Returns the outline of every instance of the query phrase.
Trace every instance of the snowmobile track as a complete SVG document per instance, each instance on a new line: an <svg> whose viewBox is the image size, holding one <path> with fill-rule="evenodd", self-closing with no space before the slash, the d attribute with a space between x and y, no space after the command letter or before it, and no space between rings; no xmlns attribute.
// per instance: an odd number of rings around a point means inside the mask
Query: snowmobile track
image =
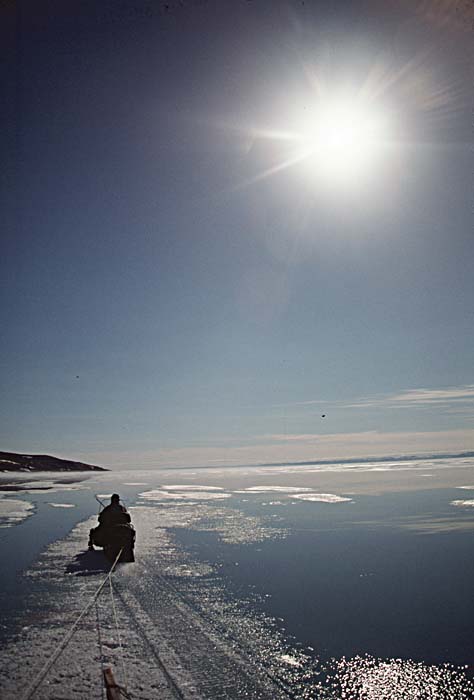
<svg viewBox="0 0 474 700"><path fill-rule="evenodd" d="M111 605L105 589L98 601L102 642L102 659L97 642L98 625L95 614L88 615L77 630L72 640L37 691L37 700L65 698L79 700L102 697L101 664L115 668L117 682L124 686L133 700L287 700L294 695L255 652L259 644L246 630L236 637L226 627L227 615L207 605L206 593L210 578L169 574L174 554L168 554L166 541L155 535L141 543L136 564L124 564L113 574L113 588L118 610L118 622L122 644L117 644L117 634L111 613ZM78 524L67 537L50 545L26 576L31 590L24 616L18 618L19 633L7 643L0 654L0 697L6 700L21 695L25 685L25 672L33 678L49 659L52 651L59 646L81 611L97 589L97 584L109 568L100 552L84 552L90 520ZM142 532L146 531L147 522L137 513ZM128 682L121 672L122 653ZM196 603L202 591L204 596L202 605Z"/></svg>
<svg viewBox="0 0 474 700"><path fill-rule="evenodd" d="M239 698L252 698L264 700L287 700L294 697L289 688L284 688L282 682L261 666L254 663L250 654L239 641L231 637L224 638L211 616L206 616L182 593L162 575L155 573L153 590L146 589L140 578L116 593L126 613L134 624L156 662L168 680L175 697L185 700L197 698L220 698L228 700Z"/></svg>

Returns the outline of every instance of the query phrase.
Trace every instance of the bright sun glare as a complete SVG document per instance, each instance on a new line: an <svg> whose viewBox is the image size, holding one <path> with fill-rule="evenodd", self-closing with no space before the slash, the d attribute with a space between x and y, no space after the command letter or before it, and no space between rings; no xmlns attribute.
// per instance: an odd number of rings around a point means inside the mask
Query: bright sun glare
<svg viewBox="0 0 474 700"><path fill-rule="evenodd" d="M300 139L302 147L302 159L306 161L312 172L329 182L352 182L356 179L367 176L370 172L386 138L383 116L373 107L356 100L345 99L323 102L316 107L300 132Z"/></svg>
<svg viewBox="0 0 474 700"><path fill-rule="evenodd" d="M301 119L301 111L289 119L290 129L251 129L254 140L263 139L273 141L277 150L283 141L290 147L284 149L284 156L269 167L262 170L240 184L239 189L274 176L290 168L302 169L306 178L316 178L321 186L338 191L345 189L357 192L360 185L371 181L371 176L379 177L382 157L388 155L387 145L393 141L393 135L389 133L391 122L387 114L371 100L357 95L332 97L328 95L320 97L311 110L305 110L305 117Z"/></svg>

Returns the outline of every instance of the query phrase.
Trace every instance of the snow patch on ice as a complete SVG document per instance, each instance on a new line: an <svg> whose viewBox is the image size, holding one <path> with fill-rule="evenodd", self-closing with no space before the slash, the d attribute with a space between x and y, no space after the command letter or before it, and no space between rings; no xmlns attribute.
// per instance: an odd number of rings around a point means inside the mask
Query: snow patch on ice
<svg viewBox="0 0 474 700"><path fill-rule="evenodd" d="M305 501L316 502L333 503L352 502L351 498L340 496L335 494L321 493L300 493L294 495L294 498Z"/></svg>
<svg viewBox="0 0 474 700"><path fill-rule="evenodd" d="M184 528L198 531L215 532L222 542L236 544L248 544L276 538L280 538L286 536L286 531L276 527L267 525L262 518L247 515L236 509L230 508L218 501L206 500L198 502L170 500L166 502L153 502L152 507L144 505L130 508L133 521L135 511L148 513L148 518L152 518L160 530Z"/></svg>
<svg viewBox="0 0 474 700"><path fill-rule="evenodd" d="M7 497L8 498L0 498L0 528L10 527L18 524L24 520L29 516L33 514L34 506L32 503Z"/></svg>
<svg viewBox="0 0 474 700"><path fill-rule="evenodd" d="M168 491L161 489L154 489L154 490L143 492L138 495L146 501L155 501L159 502L166 501L198 501L205 501L226 499L231 497L231 493L206 491L186 491L182 493L173 491Z"/></svg>
<svg viewBox="0 0 474 700"><path fill-rule="evenodd" d="M249 487L238 493L255 492L278 492L291 494L295 493L308 492L312 491L312 489L308 487L302 487L280 486L265 486L262 485L258 486Z"/></svg>
<svg viewBox="0 0 474 700"><path fill-rule="evenodd" d="M164 485L160 488L170 491L184 491L188 490L201 491L223 491L222 487L213 486L197 485L188 485Z"/></svg>
<svg viewBox="0 0 474 700"><path fill-rule="evenodd" d="M283 662L292 666L299 667L301 666L301 662L296 658L293 656L289 654L283 654L279 657Z"/></svg>
<svg viewBox="0 0 474 700"><path fill-rule="evenodd" d="M57 503L49 502L48 505L55 508L74 508L75 506L74 504L64 503Z"/></svg>

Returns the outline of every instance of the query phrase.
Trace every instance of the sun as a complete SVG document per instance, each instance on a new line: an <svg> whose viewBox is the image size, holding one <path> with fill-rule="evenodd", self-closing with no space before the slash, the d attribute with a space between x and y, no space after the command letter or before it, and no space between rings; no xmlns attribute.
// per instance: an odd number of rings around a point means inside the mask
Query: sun
<svg viewBox="0 0 474 700"><path fill-rule="evenodd" d="M392 114L383 108L382 104L354 92L345 94L339 91L331 94L319 94L310 107L303 97L299 105L293 102L278 128L247 127L240 130L248 134L254 144L272 144L267 153L273 153L273 157L268 159L268 167L263 167L233 188L237 190L249 187L290 170L297 173L312 186L315 181L318 187L336 193L346 191L358 194L382 179L384 158L388 162L396 144Z"/></svg>
<svg viewBox="0 0 474 700"><path fill-rule="evenodd" d="M330 183L354 183L370 174L387 140L387 129L383 114L373 105L360 99L340 98L319 102L299 130L302 159L313 173L321 179Z"/></svg>

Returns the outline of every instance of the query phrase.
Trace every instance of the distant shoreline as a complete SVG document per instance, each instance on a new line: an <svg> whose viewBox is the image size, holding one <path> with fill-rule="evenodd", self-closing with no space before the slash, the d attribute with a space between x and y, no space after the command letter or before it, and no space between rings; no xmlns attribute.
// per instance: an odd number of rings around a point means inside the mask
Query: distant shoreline
<svg viewBox="0 0 474 700"><path fill-rule="evenodd" d="M8 473L15 472L20 473L49 472L101 472L110 470L98 466L76 461L68 460L48 455L31 455L18 453L4 452L0 451L0 472Z"/></svg>
<svg viewBox="0 0 474 700"><path fill-rule="evenodd" d="M465 452L448 453L414 454L387 456L372 456L348 458L316 459L300 461L259 462L255 463L196 465L160 465L158 469L177 470L187 469L200 470L249 468L317 466L368 464L374 462L385 463L424 460L459 459L474 457L474 451L463 451ZM0 451L0 473L13 473L58 472L108 472L112 470L100 466L59 458L49 455L30 455ZM123 471L119 467L118 471Z"/></svg>
<svg viewBox="0 0 474 700"><path fill-rule="evenodd" d="M435 460L440 459L448 459L467 458L474 457L474 451L465 451L467 452L453 453L417 454L389 456L381 456L383 457L372 456L357 458L332 459L324 460L313 460L286 462L260 463L254 466L302 466L319 465L342 464L353 464L375 462L396 462L431 459Z"/></svg>

